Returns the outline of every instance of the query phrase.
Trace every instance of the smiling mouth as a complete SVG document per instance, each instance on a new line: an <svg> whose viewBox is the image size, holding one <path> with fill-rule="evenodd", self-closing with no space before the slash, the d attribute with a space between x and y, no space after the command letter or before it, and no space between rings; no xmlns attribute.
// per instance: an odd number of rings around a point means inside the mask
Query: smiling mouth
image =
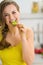
<svg viewBox="0 0 43 65"><path fill-rule="evenodd" d="M10 23L14 26L18 25L17 24L17 21L15 20Z"/></svg>

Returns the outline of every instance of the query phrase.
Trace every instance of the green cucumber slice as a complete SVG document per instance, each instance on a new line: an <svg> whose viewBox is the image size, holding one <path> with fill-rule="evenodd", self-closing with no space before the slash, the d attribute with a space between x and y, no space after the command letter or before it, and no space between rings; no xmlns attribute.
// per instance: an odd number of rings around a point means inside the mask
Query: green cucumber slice
<svg viewBox="0 0 43 65"><path fill-rule="evenodd" d="M16 26L17 24L17 22L16 21L12 21L12 25Z"/></svg>

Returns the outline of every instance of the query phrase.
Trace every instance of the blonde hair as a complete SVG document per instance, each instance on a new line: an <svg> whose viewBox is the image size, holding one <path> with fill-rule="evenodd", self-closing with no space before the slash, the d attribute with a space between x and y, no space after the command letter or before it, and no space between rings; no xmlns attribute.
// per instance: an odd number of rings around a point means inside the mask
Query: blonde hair
<svg viewBox="0 0 43 65"><path fill-rule="evenodd" d="M19 7L17 3L15 1L11 0L5 0L1 2L0 5L0 20L2 24L3 27L4 25L2 32L3 37L0 43L0 49L2 49L6 48L10 46L10 44L5 41L6 36L8 31L8 26L4 23L2 14L4 9L6 6L11 4L15 5L15 6L19 12Z"/></svg>

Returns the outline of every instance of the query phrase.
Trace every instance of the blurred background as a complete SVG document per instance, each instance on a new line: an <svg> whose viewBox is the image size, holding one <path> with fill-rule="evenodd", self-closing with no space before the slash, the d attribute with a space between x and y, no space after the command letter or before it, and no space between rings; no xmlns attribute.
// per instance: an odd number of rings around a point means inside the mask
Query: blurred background
<svg viewBox="0 0 43 65"><path fill-rule="evenodd" d="M20 7L20 22L22 23L27 27L32 29L34 33L34 44L35 58L33 64L34 65L43 65L43 0L13 0L17 2ZM2 0L0 0L1 3Z"/></svg>

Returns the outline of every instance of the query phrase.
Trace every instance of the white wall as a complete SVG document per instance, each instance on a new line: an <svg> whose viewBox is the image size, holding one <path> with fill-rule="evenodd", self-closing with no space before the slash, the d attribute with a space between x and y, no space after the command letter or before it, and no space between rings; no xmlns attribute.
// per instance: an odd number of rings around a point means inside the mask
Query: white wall
<svg viewBox="0 0 43 65"><path fill-rule="evenodd" d="M40 7L43 3L41 1L43 0L13 0L15 1L19 4L21 12L22 13L29 13L30 15L32 6L33 1L40 3L39 4L39 9Z"/></svg>

